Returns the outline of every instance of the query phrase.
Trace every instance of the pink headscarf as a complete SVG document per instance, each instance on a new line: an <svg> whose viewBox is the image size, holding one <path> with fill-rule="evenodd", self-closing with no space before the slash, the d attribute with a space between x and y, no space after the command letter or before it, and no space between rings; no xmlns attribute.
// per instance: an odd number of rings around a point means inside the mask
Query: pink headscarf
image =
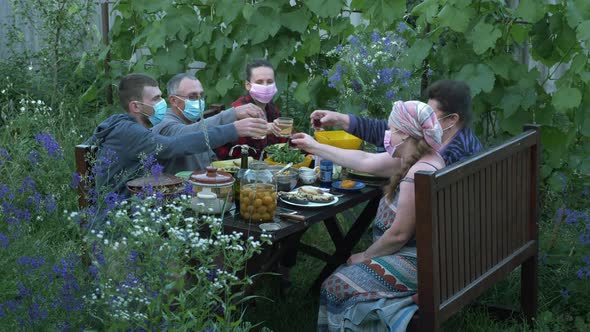
<svg viewBox="0 0 590 332"><path fill-rule="evenodd" d="M420 101L396 101L393 105L389 118L393 123L395 128L413 137L424 138L429 145L437 151L440 149L442 140L442 129L437 119L436 115L430 106Z"/></svg>

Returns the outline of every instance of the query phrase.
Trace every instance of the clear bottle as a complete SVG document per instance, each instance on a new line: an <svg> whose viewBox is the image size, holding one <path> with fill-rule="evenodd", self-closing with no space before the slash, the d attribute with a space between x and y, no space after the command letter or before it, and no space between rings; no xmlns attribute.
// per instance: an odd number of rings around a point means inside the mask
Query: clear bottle
<svg viewBox="0 0 590 332"><path fill-rule="evenodd" d="M240 214L244 220L258 223L271 222L275 213L277 204L277 190L274 182L272 173L268 170L266 162L252 162L249 168L241 179L240 198Z"/></svg>

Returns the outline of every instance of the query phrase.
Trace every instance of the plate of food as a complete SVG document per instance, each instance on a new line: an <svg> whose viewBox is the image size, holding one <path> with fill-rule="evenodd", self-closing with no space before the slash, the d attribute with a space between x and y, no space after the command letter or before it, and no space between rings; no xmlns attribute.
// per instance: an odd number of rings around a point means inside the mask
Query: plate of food
<svg viewBox="0 0 590 332"><path fill-rule="evenodd" d="M334 182L332 183L332 187L340 191L349 192L359 191L360 190L366 186L363 182L356 181L348 179L346 180Z"/></svg>
<svg viewBox="0 0 590 332"><path fill-rule="evenodd" d="M337 197L329 193L324 192L323 190L317 187L311 186L303 186L289 192L279 192L280 200L288 204L297 206L306 207L319 207L332 205L339 201Z"/></svg>
<svg viewBox="0 0 590 332"><path fill-rule="evenodd" d="M233 173L237 172L239 169L241 164L241 160L242 159L239 158L235 159L223 160L215 161L211 162L211 166L213 166L221 169L226 172ZM248 163L249 163L255 160L252 157L248 157Z"/></svg>

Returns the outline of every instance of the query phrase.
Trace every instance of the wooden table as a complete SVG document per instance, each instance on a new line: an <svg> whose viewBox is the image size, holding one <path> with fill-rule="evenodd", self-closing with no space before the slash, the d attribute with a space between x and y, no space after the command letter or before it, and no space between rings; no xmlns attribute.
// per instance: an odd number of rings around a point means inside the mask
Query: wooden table
<svg viewBox="0 0 590 332"><path fill-rule="evenodd" d="M256 265L256 272L269 272L272 268L284 254L288 247L279 245L287 241L293 241L298 242L305 231L313 224L323 222L336 248L334 253L330 254L308 244L299 243L298 247L300 251L324 261L326 264L312 286L312 291L319 291L321 284L335 269L346 261L354 248L375 217L382 192L379 186L367 186L357 192L344 194L334 205L322 207L300 207L280 202L278 207L297 211L297 214L304 217L304 221L299 222L282 219L276 216L274 221L281 225L281 229L267 233L271 235L271 239L273 244L271 257ZM249 223L241 218L239 213L227 215L223 221L226 232L241 232L246 236L259 237L263 232L256 223ZM337 220L336 215L364 203L368 203L354 222L349 231L345 235Z"/></svg>

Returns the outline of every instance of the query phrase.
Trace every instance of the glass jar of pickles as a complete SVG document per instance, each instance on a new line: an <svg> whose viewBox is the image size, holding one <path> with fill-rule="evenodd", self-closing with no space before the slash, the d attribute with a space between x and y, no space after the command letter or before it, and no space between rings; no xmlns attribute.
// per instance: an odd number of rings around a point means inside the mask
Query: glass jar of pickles
<svg viewBox="0 0 590 332"><path fill-rule="evenodd" d="M252 162L249 169L245 173L241 180L240 189L240 215L245 220L258 223L271 222L274 216L277 204L277 192L272 173L267 168L267 164L263 162Z"/></svg>

